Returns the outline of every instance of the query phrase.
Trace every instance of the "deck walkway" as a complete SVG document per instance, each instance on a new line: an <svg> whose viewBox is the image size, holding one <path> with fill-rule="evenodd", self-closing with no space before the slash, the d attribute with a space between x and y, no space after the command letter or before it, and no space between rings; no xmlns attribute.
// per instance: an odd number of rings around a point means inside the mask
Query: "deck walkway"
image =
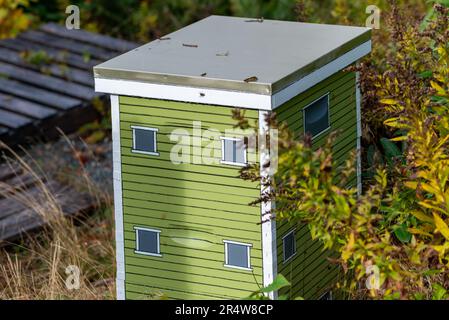
<svg viewBox="0 0 449 320"><path fill-rule="evenodd" d="M82 125L95 119L98 115L92 105L95 99L106 99L106 96L94 92L93 66L138 46L137 44L81 30L69 30L60 25L49 23L42 26L38 29L22 33L17 38L0 40L0 140L11 147L32 142L60 137L59 128L66 133L74 132ZM16 239L24 233L28 233L41 227L45 224L44 218L27 203L31 199L38 202L41 208L52 205L44 195L42 181L47 189L55 196L56 202L65 215L71 216L90 210L96 203L91 197L53 179L41 177L37 178L15 166L4 163L0 160L0 244Z"/></svg>
<svg viewBox="0 0 449 320"><path fill-rule="evenodd" d="M74 188L60 183L55 180L51 180L40 177L36 177L29 173L24 172L20 167L8 164L2 164L0 167L0 247L3 240L13 241L20 237L23 233L28 233L34 231L46 224L45 210L48 206L48 212L55 212L50 207L56 205L61 208L61 212L66 216L73 216L83 212L87 212L95 207L95 200L87 194L76 191ZM54 202L49 200L45 194L44 190L48 190L54 198ZM34 207L36 204L38 208Z"/></svg>
<svg viewBox="0 0 449 320"><path fill-rule="evenodd" d="M0 140L11 146L28 142L39 137L54 138L59 135L56 127L67 133L73 132L85 123L94 119L97 115L92 105L92 101L97 98L106 98L102 95L94 92L93 66L138 46L137 44L81 30L69 30L64 27L53 23L43 25L38 29L21 33L17 38L0 40Z"/></svg>

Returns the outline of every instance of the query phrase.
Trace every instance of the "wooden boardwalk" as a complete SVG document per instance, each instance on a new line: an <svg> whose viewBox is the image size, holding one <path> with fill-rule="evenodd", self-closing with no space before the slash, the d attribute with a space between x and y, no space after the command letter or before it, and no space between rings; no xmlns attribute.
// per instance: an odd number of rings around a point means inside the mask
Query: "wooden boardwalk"
<svg viewBox="0 0 449 320"><path fill-rule="evenodd" d="M11 146L21 143L25 143L38 137L53 138L58 136L57 127L67 133L72 132L87 122L94 120L97 114L92 106L92 100L98 98L103 99L104 95L95 93L92 67L97 64L137 47L137 44L81 30L69 30L57 24L50 23L42 26L38 29L25 32L13 39L0 40L0 140Z"/></svg>
<svg viewBox="0 0 449 320"><path fill-rule="evenodd" d="M94 93L93 66L136 47L138 44L80 30L68 30L62 26L51 23L42 26L38 29L25 32L13 39L0 40L0 140L11 147L20 144L59 137L58 127L66 133L73 132L82 125L99 117L92 105L93 99L106 99L105 95ZM46 198L42 182L55 198L64 215L72 216L91 209L97 203L87 194L81 193L70 187L50 178L41 177L37 178L21 170L18 165L0 164L0 245L18 238L24 233L28 233L45 225L45 218L34 209L31 200L38 204L42 211L53 203Z"/></svg>
<svg viewBox="0 0 449 320"><path fill-rule="evenodd" d="M88 194L78 192L71 187L66 186L54 180L48 180L42 177L37 178L31 174L25 172L18 166L8 164L0 165L0 245L4 244L4 240L13 241L17 239L24 233L28 233L34 231L43 226L48 218L44 216L50 212L54 212L50 206L58 205L65 216L73 216L79 213L91 210L95 204L95 200L91 198ZM45 194L45 189L51 193L55 200L55 202L50 201Z"/></svg>

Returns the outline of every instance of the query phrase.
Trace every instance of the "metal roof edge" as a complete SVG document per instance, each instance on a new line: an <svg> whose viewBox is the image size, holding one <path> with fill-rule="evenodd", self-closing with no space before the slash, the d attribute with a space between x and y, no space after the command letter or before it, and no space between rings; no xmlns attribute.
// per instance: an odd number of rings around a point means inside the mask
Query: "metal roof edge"
<svg viewBox="0 0 449 320"><path fill-rule="evenodd" d="M238 90L230 90L219 88L211 88L194 86L176 85L165 83L152 83L131 79L114 79L99 77L95 77L95 91L116 95L126 95L157 99L180 101L205 104L238 107L250 109L268 110L274 110L281 105L301 93L307 90L335 73L356 62L371 52L372 41L370 40L365 42L310 73L281 90L273 94L263 94Z"/></svg>
<svg viewBox="0 0 449 320"><path fill-rule="evenodd" d="M272 95L282 90L343 55L367 41L371 39L371 29L367 27L365 32L354 38L335 49L318 58L304 67L295 71L274 83L249 82L224 79L211 78L203 77L199 75L195 77L172 74L166 74L125 70L102 67L103 63L93 67L94 78L98 78L116 80L125 80L136 81L154 84L171 85L178 85L221 90L227 90L250 93L265 95Z"/></svg>

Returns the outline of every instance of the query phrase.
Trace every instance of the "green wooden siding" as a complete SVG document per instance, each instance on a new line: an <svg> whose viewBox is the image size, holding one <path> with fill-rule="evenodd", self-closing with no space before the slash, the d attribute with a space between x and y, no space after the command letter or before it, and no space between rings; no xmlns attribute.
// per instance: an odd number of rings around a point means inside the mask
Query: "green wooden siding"
<svg viewBox="0 0 449 320"><path fill-rule="evenodd" d="M232 108L159 100L125 97L120 97L120 117L125 253L125 290L127 299L144 299L153 293L162 292L172 299L217 299L246 297L262 284L262 261L260 208L247 205L260 196L259 184L245 181L239 178L239 167L220 164L175 164L170 161L170 151L176 142L170 141L170 133L176 129L184 129L192 136L193 121L201 121L202 130L214 128L223 136L226 129L232 129L236 122L231 117ZM224 239L251 244L251 271L224 268ZM134 226L160 229L161 257L153 257L134 253L136 245ZM132 153L132 131L131 126L140 126L158 128L157 156ZM213 147L214 153L207 159L221 159L221 142ZM253 123L257 122L259 111L252 110L245 113ZM211 142L203 139L202 147Z"/></svg>
<svg viewBox="0 0 449 320"><path fill-rule="evenodd" d="M330 97L330 119L331 129L313 139L313 148L317 149L322 146L331 131L339 130L340 133L333 146L334 159L338 165L343 164L348 158L349 153L357 148L357 131L355 86L356 82L354 73L339 72L294 98L278 108L276 112L279 121L287 123L290 130L294 132L295 137L299 138L304 134L302 109L317 99L328 93ZM339 274L339 268L329 262L328 257L335 253L328 251L323 251L322 246L319 242L312 240L307 225L293 225L287 222L278 222L277 231L278 272L282 274L292 283L292 288L281 290L280 294L288 293L292 297L302 296L307 299L317 299L332 287ZM282 237L296 227L296 244L297 252L295 256L285 264L283 260L283 254ZM356 182L356 174L349 181L353 186Z"/></svg>

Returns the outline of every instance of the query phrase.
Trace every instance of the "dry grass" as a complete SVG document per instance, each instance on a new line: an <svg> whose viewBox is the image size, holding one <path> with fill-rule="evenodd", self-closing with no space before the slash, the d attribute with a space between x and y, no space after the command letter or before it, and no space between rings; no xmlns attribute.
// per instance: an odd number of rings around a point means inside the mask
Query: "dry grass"
<svg viewBox="0 0 449 320"><path fill-rule="evenodd" d="M28 157L19 155L9 150L12 155L10 160L21 167L23 171L32 175L38 180L37 185L39 192L37 196L25 198L18 193L11 192L11 186L0 184L0 197L12 197L37 214L48 223L42 232L28 235L19 243L12 243L0 248L0 299L114 299L114 273L115 265L114 261L112 205L109 195L95 184L80 164L81 170L76 173L79 186L86 191L96 199L97 204L95 212L87 217L81 218L66 218L54 196L41 178L44 174L42 168L33 160L29 161ZM70 282L70 274L66 273L69 266L79 267L79 289L73 289L67 287L66 282ZM74 155L77 151L73 149Z"/></svg>

